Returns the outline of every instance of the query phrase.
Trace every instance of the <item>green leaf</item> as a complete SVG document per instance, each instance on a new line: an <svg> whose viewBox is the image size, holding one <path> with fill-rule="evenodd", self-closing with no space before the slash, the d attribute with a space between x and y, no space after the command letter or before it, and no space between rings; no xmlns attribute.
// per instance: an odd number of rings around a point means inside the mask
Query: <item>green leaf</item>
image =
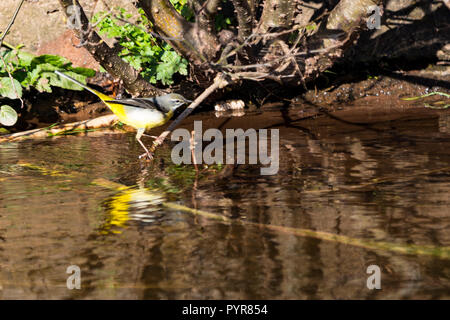
<svg viewBox="0 0 450 320"><path fill-rule="evenodd" d="M5 126L12 126L17 122L18 116L16 111L11 107L7 105L4 105L0 107L0 123Z"/></svg>
<svg viewBox="0 0 450 320"><path fill-rule="evenodd" d="M9 77L2 77L4 78L0 78L0 96L6 97L10 99L16 99L22 97L22 87L20 83L15 79L13 79L13 83Z"/></svg>
<svg viewBox="0 0 450 320"><path fill-rule="evenodd" d="M93 77L96 75L96 71L92 69L80 67L70 67L69 70L79 75L86 77Z"/></svg>
<svg viewBox="0 0 450 320"><path fill-rule="evenodd" d="M311 31L313 31L317 29L317 24L314 22L312 22L312 23L305 26L306 30Z"/></svg>
<svg viewBox="0 0 450 320"><path fill-rule="evenodd" d="M47 76L50 80L52 85L61 87L61 88L73 90L82 91L83 89L82 87L64 78L58 77L57 78L56 74L52 74L52 76ZM86 84L86 77L77 73L70 71L64 71L64 73L68 75L82 83Z"/></svg>
<svg viewBox="0 0 450 320"><path fill-rule="evenodd" d="M61 67L68 65L72 64L71 63L68 59L65 58L60 56L54 55L44 54L46 55L41 55L36 57L32 59L31 64L33 66L35 66L43 64L50 64L54 66Z"/></svg>
<svg viewBox="0 0 450 320"><path fill-rule="evenodd" d="M441 92L433 92L419 96L414 97L402 98L400 99L407 101L411 101L421 99L430 96L435 95L439 95L444 96L448 98L450 98L450 94L448 94Z"/></svg>
<svg viewBox="0 0 450 320"><path fill-rule="evenodd" d="M147 18L143 10L139 8L140 17L135 24L124 24L113 17L112 13L103 12L99 13L94 16L93 23L98 22L101 16L102 20L96 25L100 34L108 34L109 37L116 37L118 42L123 47L118 55L135 69L140 72L144 78L152 83L160 81L164 84L169 84L173 83L173 75L178 72L183 75L187 75L187 61L177 54L171 47L145 31L151 27L151 23ZM171 0L177 11L187 14L189 10L188 0ZM119 16L126 17L128 14L125 9L118 8ZM226 25L227 21L224 19L223 23ZM228 23L232 23L232 20L228 19ZM192 19L194 16L191 11Z"/></svg>
<svg viewBox="0 0 450 320"><path fill-rule="evenodd" d="M0 60L0 71L2 72L6 72L6 70L13 72L10 67L10 64L13 64L15 55L13 51L11 50L7 51L5 51L1 52L1 54L5 63L6 63L7 67L5 69L5 66L2 60Z"/></svg>
<svg viewBox="0 0 450 320"><path fill-rule="evenodd" d="M38 91L51 93L52 92L51 87L50 85L59 86L58 83L60 82L57 75L53 73L48 72L44 72L38 81L35 86Z"/></svg>
<svg viewBox="0 0 450 320"><path fill-rule="evenodd" d="M17 52L17 56L19 60L21 66L22 66L26 67L31 65L32 61L35 57L36 56L30 53L19 50Z"/></svg>
<svg viewBox="0 0 450 320"><path fill-rule="evenodd" d="M35 67L28 75L27 80L29 84L35 86L41 77L43 72L53 72L60 69L60 68L48 63L44 63L46 64L40 64Z"/></svg>

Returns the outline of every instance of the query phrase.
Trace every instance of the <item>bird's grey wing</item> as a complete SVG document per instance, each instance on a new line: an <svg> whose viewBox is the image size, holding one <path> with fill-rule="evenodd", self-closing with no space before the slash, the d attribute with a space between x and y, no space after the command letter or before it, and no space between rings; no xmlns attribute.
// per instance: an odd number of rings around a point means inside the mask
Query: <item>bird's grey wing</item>
<svg viewBox="0 0 450 320"><path fill-rule="evenodd" d="M106 100L105 102L113 104L120 104L128 106L146 109L158 110L161 111L158 105L152 102L150 98L134 98L132 99L126 99Z"/></svg>

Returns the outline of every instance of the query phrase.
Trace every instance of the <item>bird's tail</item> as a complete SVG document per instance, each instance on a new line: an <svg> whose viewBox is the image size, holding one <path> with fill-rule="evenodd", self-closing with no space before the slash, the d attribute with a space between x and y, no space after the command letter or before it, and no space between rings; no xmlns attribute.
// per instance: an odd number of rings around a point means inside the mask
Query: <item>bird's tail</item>
<svg viewBox="0 0 450 320"><path fill-rule="evenodd" d="M96 90L91 88L75 79L57 70L56 69L55 73L60 76L78 85L96 95L101 99L104 101L107 100L111 100L112 98Z"/></svg>

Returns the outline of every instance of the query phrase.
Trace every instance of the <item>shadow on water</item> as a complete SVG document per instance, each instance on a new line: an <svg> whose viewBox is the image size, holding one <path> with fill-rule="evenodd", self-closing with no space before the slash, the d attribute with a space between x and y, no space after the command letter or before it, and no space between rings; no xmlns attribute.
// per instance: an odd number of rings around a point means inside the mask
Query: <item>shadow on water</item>
<svg viewBox="0 0 450 320"><path fill-rule="evenodd" d="M450 247L450 112L407 106L387 106L355 106L330 114L305 118L300 108L251 114L244 117L227 119L201 115L191 117L182 127L193 130L193 120L203 120L203 128L276 128L280 130L280 165L277 175L261 176L259 165L213 166L174 165L170 160L171 144L157 150L157 161L146 167L137 158L141 151L132 134L89 133L85 135L0 144L0 297L6 299L27 298L196 299L332 299L449 298L450 259L438 249ZM380 290L369 290L366 285L368 265L379 265L382 274ZM81 290L68 290L66 268L75 264L81 268ZM408 246L434 249L409 251Z"/></svg>

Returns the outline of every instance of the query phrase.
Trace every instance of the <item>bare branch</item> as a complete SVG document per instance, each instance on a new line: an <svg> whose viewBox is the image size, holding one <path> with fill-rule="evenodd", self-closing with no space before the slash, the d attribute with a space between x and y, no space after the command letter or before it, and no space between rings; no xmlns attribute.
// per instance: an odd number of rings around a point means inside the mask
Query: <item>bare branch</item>
<svg viewBox="0 0 450 320"><path fill-rule="evenodd" d="M251 35L253 26L253 12L248 0L232 0L235 9L238 22L239 25L238 38L241 43L245 39Z"/></svg>
<svg viewBox="0 0 450 320"><path fill-rule="evenodd" d="M187 21L175 10L168 0L139 0L139 4L144 10L147 16L152 22L157 32L162 36L183 39L180 41L168 41L173 48L195 65L198 65L206 63L215 57L220 47L216 35L210 30L196 27L195 24Z"/></svg>
<svg viewBox="0 0 450 320"><path fill-rule="evenodd" d="M97 118L71 123L67 124L63 124L50 127L43 128L20 132L12 134L6 135L0 137L0 143L20 140L31 139L44 138L50 135L61 135L69 132L74 133L78 133L100 128L110 127L119 120L115 114L109 114L111 115L102 116Z"/></svg>
<svg viewBox="0 0 450 320"><path fill-rule="evenodd" d="M24 2L24 0L21 0L21 1L15 11L8 25L2 35L0 39L0 48L2 44L4 39L12 26L13 25L18 14Z"/></svg>
<svg viewBox="0 0 450 320"><path fill-rule="evenodd" d="M64 12L68 18L74 18L70 15L75 14L77 28L73 30L84 46L91 54L113 77L121 79L126 89L133 95L141 95L148 96L157 94L161 91L156 88L142 78L134 68L118 56L118 52L117 49L110 48L92 28L91 30L89 21L77 0L59 0ZM77 10L73 9L73 5L78 6ZM73 10L68 10L69 6Z"/></svg>
<svg viewBox="0 0 450 320"><path fill-rule="evenodd" d="M294 16L295 10L293 10L294 6L294 0L265 0L264 7L260 23L260 32L264 33L271 28L291 28L294 22Z"/></svg>

